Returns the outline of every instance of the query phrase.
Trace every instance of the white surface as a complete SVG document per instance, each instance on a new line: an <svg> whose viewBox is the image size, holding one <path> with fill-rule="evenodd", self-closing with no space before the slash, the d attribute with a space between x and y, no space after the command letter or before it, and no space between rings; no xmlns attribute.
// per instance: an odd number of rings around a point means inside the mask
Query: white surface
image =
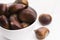
<svg viewBox="0 0 60 40"><path fill-rule="evenodd" d="M50 25L44 26L47 27L50 30L50 34L46 37L45 40L60 40L60 0L29 0L29 6L30 6L36 10L37 14L38 15L37 20L34 22L34 24L31 25L32 27L28 28L28 29L30 29L29 31L26 31L26 33L24 34L24 31L19 34L21 35L19 38L18 37L16 38L16 36L14 37L14 39L11 39L11 40L38 40L35 38L35 34L34 34L33 30L37 29L38 28L43 26L41 24L39 24L38 18L41 13L47 13L50 14L53 17L52 19L53 19ZM0 2L3 2L4 1L4 3L9 3L9 2L12 2L12 0L10 0L8 1L8 0L1 0ZM22 38L21 39L19 39L22 36ZM1 35L1 32L0 32L0 35ZM23 33L24 35L22 36ZM0 31L2 31L1 29ZM5 2L5 1L7 1ZM0 37L1 38L1 36ZM25 36L27 36L25 37ZM27 33L28 33L28 34ZM24 37L24 38L23 38Z"/></svg>

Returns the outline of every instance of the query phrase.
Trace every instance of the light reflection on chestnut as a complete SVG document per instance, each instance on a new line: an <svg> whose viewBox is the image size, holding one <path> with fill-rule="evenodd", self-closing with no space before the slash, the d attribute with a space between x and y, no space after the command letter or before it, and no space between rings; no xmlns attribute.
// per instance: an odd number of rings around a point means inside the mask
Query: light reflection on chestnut
<svg viewBox="0 0 60 40"><path fill-rule="evenodd" d="M27 6L28 6L28 0L17 0L13 3L16 4L23 4Z"/></svg>
<svg viewBox="0 0 60 40"><path fill-rule="evenodd" d="M11 17L10 15L10 29L13 30L21 29L22 27L20 23L18 22L17 17L16 15L12 15Z"/></svg>
<svg viewBox="0 0 60 40"><path fill-rule="evenodd" d="M12 14L22 10L26 8L27 7L23 4L14 4L10 6L8 11L11 15L12 12Z"/></svg>
<svg viewBox="0 0 60 40"><path fill-rule="evenodd" d="M49 29L45 27L40 27L42 28L37 28L39 29L35 30L36 37L39 39L44 39L49 33Z"/></svg>

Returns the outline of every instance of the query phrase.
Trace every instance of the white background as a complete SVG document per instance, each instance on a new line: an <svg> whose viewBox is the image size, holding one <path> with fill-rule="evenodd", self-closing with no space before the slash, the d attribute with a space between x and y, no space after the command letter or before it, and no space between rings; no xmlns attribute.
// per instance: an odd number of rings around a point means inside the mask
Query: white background
<svg viewBox="0 0 60 40"><path fill-rule="evenodd" d="M50 30L50 32L49 35L44 40L60 40L60 0L28 0L29 1L29 6L35 9L37 13L37 16L38 16L36 21L35 22L33 26L33 27L31 27L32 30L38 29L36 28L43 27L39 22L38 20L39 15L43 13L47 13L50 14L52 16L52 22L49 25L45 26L46 27ZM13 3L14 2L14 0L0 0L0 3L3 3L4 2L4 3ZM35 40L36 38L35 37L34 38L31 38L29 40ZM2 38L2 36L0 36L0 38ZM1 32L0 32L0 35L1 35ZM28 36L27 38L29 38ZM25 38L23 38L25 40ZM17 40L17 39L14 39ZM0 30L0 31L2 31ZM33 36L33 35L32 35ZM2 39L1 39L2 40ZM21 39L20 39L21 40Z"/></svg>

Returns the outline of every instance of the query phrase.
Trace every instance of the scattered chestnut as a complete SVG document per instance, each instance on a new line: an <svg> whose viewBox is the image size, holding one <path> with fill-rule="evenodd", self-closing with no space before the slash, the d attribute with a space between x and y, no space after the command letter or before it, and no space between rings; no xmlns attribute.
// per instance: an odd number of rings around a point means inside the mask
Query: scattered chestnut
<svg viewBox="0 0 60 40"><path fill-rule="evenodd" d="M7 16L1 15L0 18L0 23L1 25L0 26L6 29L9 29L9 25L8 20L6 17Z"/></svg>
<svg viewBox="0 0 60 40"><path fill-rule="evenodd" d="M12 14L22 10L26 8L27 7L23 4L14 4L10 6L8 11L11 15L12 12Z"/></svg>
<svg viewBox="0 0 60 40"><path fill-rule="evenodd" d="M36 37L39 39L44 39L49 33L49 29L46 28L46 27L42 27L36 30L35 31Z"/></svg>
<svg viewBox="0 0 60 40"><path fill-rule="evenodd" d="M0 4L0 15L4 15L7 9L7 5L5 4Z"/></svg>
<svg viewBox="0 0 60 40"><path fill-rule="evenodd" d="M24 22L28 23L32 23L36 20L37 14L35 10L30 7L27 8L23 10L19 13L19 19Z"/></svg>
<svg viewBox="0 0 60 40"><path fill-rule="evenodd" d="M39 16L39 22L43 25L47 25L52 21L52 17L48 14L43 14Z"/></svg>
<svg viewBox="0 0 60 40"><path fill-rule="evenodd" d="M21 3L27 6L28 6L28 1L26 0L16 0L15 3L20 3L21 5Z"/></svg>
<svg viewBox="0 0 60 40"><path fill-rule="evenodd" d="M17 17L15 14L13 15L11 15L10 18L10 26L11 24L10 28L11 30L15 30L20 29L22 28L20 23L18 22Z"/></svg>

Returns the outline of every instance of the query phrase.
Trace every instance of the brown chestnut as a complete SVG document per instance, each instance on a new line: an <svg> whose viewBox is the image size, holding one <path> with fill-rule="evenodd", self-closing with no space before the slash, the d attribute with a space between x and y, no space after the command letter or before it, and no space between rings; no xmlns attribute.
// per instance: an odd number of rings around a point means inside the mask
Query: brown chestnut
<svg viewBox="0 0 60 40"><path fill-rule="evenodd" d="M0 15L2 15L7 14L5 13L7 9L7 5L5 4L0 4Z"/></svg>
<svg viewBox="0 0 60 40"><path fill-rule="evenodd" d="M9 24L7 19L6 16L2 15L0 17L0 21L1 27L6 28L4 29L9 29Z"/></svg>
<svg viewBox="0 0 60 40"><path fill-rule="evenodd" d="M51 20L52 22L52 17L48 14L43 14L39 16L39 21L42 25L46 25L50 24Z"/></svg>
<svg viewBox="0 0 60 40"><path fill-rule="evenodd" d="M12 14L22 10L26 8L27 7L23 4L14 4L10 6L8 11L11 15L12 12Z"/></svg>
<svg viewBox="0 0 60 40"><path fill-rule="evenodd" d="M21 3L27 6L28 6L28 1L26 0L16 0L15 3L20 3L21 5Z"/></svg>
<svg viewBox="0 0 60 40"><path fill-rule="evenodd" d="M24 22L28 23L32 23L36 20L37 14L35 10L30 7L26 8L28 9L25 9L19 13L19 19Z"/></svg>
<svg viewBox="0 0 60 40"><path fill-rule="evenodd" d="M35 31L36 37L39 39L44 39L49 33L49 29L46 28L46 27L42 27L36 30Z"/></svg>
<svg viewBox="0 0 60 40"><path fill-rule="evenodd" d="M10 18L10 29L13 30L21 29L22 28L20 23L18 22L17 17L15 14L13 15L11 15Z"/></svg>

